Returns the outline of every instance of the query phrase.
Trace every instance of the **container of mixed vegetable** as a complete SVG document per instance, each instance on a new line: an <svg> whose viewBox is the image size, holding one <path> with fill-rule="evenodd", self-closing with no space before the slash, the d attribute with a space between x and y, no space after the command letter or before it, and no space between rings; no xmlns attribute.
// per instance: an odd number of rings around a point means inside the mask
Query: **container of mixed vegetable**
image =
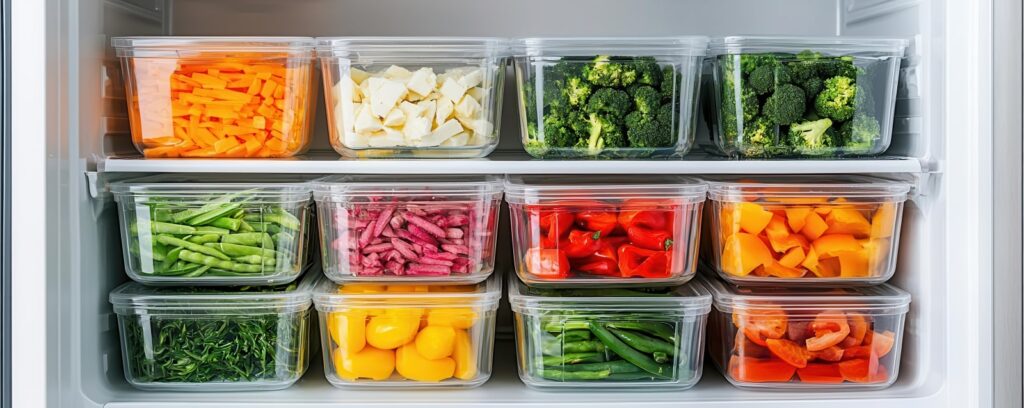
<svg viewBox="0 0 1024 408"><path fill-rule="evenodd" d="M307 262L307 228L311 218L311 191L306 183L268 180L264 183L236 183L205 176L170 176L160 175L111 184L111 190L119 207L123 250L126 272L132 279L146 284L203 285L275 285L291 282L300 275Z"/></svg>
<svg viewBox="0 0 1024 408"><path fill-rule="evenodd" d="M278 286L223 288L185 287L155 287L129 282L111 291L109 299L118 318L124 371L129 384L144 390L179 391L240 391L271 390L287 388L300 378L307 369L310 350L310 313L312 302L312 289L319 275L309 274L302 281Z"/></svg>
<svg viewBox="0 0 1024 408"><path fill-rule="evenodd" d="M693 282L686 285L670 288L620 289L609 288L589 289L548 289L527 287L510 276L510 301L514 312L520 379L530 387L544 389L589 388L612 389L687 389L698 382L702 372L704 326L711 302L710 292L701 284Z"/></svg>
<svg viewBox="0 0 1024 408"><path fill-rule="evenodd" d="M471 285L389 285L355 282L338 285L325 279L314 291L314 300L319 316L326 377L332 385L345 388L464 388L482 385L491 375L496 310L501 296L501 281L493 277L484 282Z"/></svg>
<svg viewBox="0 0 1024 408"><path fill-rule="evenodd" d="M704 109L712 129L712 140L702 145L714 152L731 156L761 158L780 157L826 157L878 155L890 146L899 65L908 41L897 39L754 37L727 37L711 44L713 88L705 92Z"/></svg>
<svg viewBox="0 0 1024 408"><path fill-rule="evenodd" d="M693 141L700 72L708 41L707 37L665 37L659 38L534 38L519 40L514 63L519 92L519 104L523 144L529 154L542 158L638 158L680 156L688 151Z"/></svg>
<svg viewBox="0 0 1024 408"><path fill-rule="evenodd" d="M714 297L714 306L708 321L708 352L717 367L730 382L737 387L753 389L879 389L888 387L896 381L899 371L905 317L911 300L909 293L887 284L870 287L846 288L811 288L735 287L716 280L701 277L700 281L710 289Z"/></svg>
<svg viewBox="0 0 1024 408"><path fill-rule="evenodd" d="M661 286L683 284L694 275L697 250L697 236L706 190L705 183L683 177L654 175L641 179L612 176L513 176L506 181L506 198L509 204L516 270L520 278L530 286L568 287L589 286Z"/></svg>

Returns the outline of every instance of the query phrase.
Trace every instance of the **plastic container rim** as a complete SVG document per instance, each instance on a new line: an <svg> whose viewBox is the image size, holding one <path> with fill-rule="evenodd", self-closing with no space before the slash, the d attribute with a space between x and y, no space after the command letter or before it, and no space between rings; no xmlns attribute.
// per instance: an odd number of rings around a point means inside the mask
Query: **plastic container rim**
<svg viewBox="0 0 1024 408"><path fill-rule="evenodd" d="M762 309L769 306L789 312L814 311L825 309L853 309L870 312L876 315L901 314L908 312L912 296L906 291L885 283L874 286L851 287L840 289L836 288L814 287L798 288L788 287L781 293L768 292L782 289L778 287L753 286L740 288L727 284L716 278L698 275L694 280L703 283L711 292L715 309L725 313L731 313L735 310L742 314L744 310ZM823 293L838 290L847 290L848 294L833 294ZM740 290L746 290L751 293L739 293Z"/></svg>
<svg viewBox="0 0 1024 408"><path fill-rule="evenodd" d="M709 313L712 302L712 295L705 285L694 280L684 285L676 286L673 291L673 296L655 297L601 296L561 297L526 294L523 290L529 288L514 275L510 273L508 278L509 292L509 301L514 312L528 315L532 315L539 311L564 310L569 309L599 312L610 311L614 312L659 311L663 312L674 311L689 315L705 315ZM549 289L556 292L560 289Z"/></svg>
<svg viewBox="0 0 1024 408"><path fill-rule="evenodd" d="M708 189L708 197L712 200L722 202L739 202L750 201L750 197L776 197L799 198L825 197L830 198L838 196L857 198L861 203L865 199L876 199L882 202L902 202L908 199L913 189L911 184L907 183L876 178L859 176L843 179L839 182L822 182L814 178L793 178L788 182L762 182L755 178L750 181L707 181Z"/></svg>
<svg viewBox="0 0 1024 408"><path fill-rule="evenodd" d="M703 36L663 36L659 37L533 37L514 40L513 53L517 56L537 57L544 56L611 54L629 56L678 55L683 56L702 57L706 55L709 37Z"/></svg>
<svg viewBox="0 0 1024 408"><path fill-rule="evenodd" d="M354 282L342 284L338 284L328 279L318 282L312 290L312 299L317 311L327 312L356 307L379 308L400 308L421 307L425 308L456 307L483 307L490 311L496 310L501 296L501 280L494 274L484 281L475 285L480 290L472 292L388 292L366 293L340 293L338 289L345 285L372 285L366 282ZM417 286L417 282L390 283L395 286ZM419 284L423 286L474 286L472 285L431 285Z"/></svg>
<svg viewBox="0 0 1024 408"><path fill-rule="evenodd" d="M876 53L880 56L902 57L906 48L909 44L908 39L876 37L823 37L777 36L729 36L712 39L709 44L709 56L751 53L772 52L797 52L809 49L814 51L859 52L871 52Z"/></svg>
<svg viewBox="0 0 1024 408"><path fill-rule="evenodd" d="M429 197L438 196L473 196L486 199L488 195L492 199L499 199L503 191L503 177L495 175L471 176L411 176L404 179L400 176L335 175L317 179L311 182L314 199L318 202L347 202L346 198L377 196Z"/></svg>
<svg viewBox="0 0 1024 408"><path fill-rule="evenodd" d="M699 179L680 176L657 176L657 180L664 183L621 183L609 182L605 184L574 184L570 182L559 183L560 178L547 176L527 176L516 175L507 177L504 184L505 200L511 204L542 204L546 200L583 199L623 199L627 198L678 199L685 203L703 202L706 198L707 184ZM531 184L527 182L533 177L540 177L553 182L550 184ZM562 178L590 181L598 181L602 178L583 178L575 176Z"/></svg>
<svg viewBox="0 0 1024 408"><path fill-rule="evenodd" d="M441 55L452 53L461 55L470 52L477 52L481 57L488 56L510 56L509 39L500 37L422 36L344 36L340 37L319 37L315 38L318 55L322 58L330 58L357 55L362 52L374 53L381 52L391 52L398 53L407 52L419 55L424 53Z"/></svg>
<svg viewBox="0 0 1024 408"><path fill-rule="evenodd" d="M148 314L152 311L194 311L198 310L209 311L234 310L259 311L267 309L276 309L287 308L294 312L308 310L312 304L312 290L317 283L323 279L319 273L309 272L301 279L294 290L277 292L231 292L229 287L222 292L209 292L210 288L200 289L202 293L159 293L163 291L181 287L149 286L133 281L123 284L113 290L109 295L109 301L113 306L115 313L119 315Z"/></svg>
<svg viewBox="0 0 1024 408"><path fill-rule="evenodd" d="M111 45L119 57L142 57L131 53L135 51L147 51L146 57L166 56L177 56L179 51L227 51L267 53L294 52L306 52L312 57L316 42L313 37L291 36L128 36L111 38ZM148 52L159 52L156 54L149 54ZM167 52L165 56L160 52Z"/></svg>

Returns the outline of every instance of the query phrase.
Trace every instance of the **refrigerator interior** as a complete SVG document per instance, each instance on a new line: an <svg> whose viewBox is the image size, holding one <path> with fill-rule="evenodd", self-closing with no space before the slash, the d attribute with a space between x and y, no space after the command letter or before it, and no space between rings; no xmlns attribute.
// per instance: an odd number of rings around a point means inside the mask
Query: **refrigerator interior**
<svg viewBox="0 0 1024 408"><path fill-rule="evenodd" d="M841 406L932 406L979 398L974 387L962 392L964 384L985 381L976 374L985 371L983 330L991 323L991 312L978 305L985 292L979 285L991 271L979 268L964 241L977 233L969 223L976 216L958 217L970 205L960 198L979 175L948 170L975 149L970 138L951 137L946 114L962 104L946 102L957 94L945 88L947 74L961 68L947 66L949 8L943 1L821 0L726 1L610 0L541 1L375 0L71 0L54 2L64 17L55 41L64 65L60 84L63 125L50 149L62 165L47 181L61 186L61 199L51 201L53 251L49 265L47 325L57 334L48 345L52 381L48 386L63 407L196 406L364 406L370 404L401 406L451 404L514 406L526 404L589 406L644 402L652 406L709 405L726 406L743 401L812 406L826 398ZM693 389L681 392L627 393L618 392L544 393L527 389L517 378L513 343L507 335L495 345L494 376L484 386L471 390L371 392L334 389L324 378L318 351L305 377L292 387L283 391L235 393L175 393L138 391L124 382L116 319L107 300L108 291L128 279L124 273L115 204L104 188L109 181L157 171L279 173L453 173L573 173L600 172L713 174L718 173L872 173L914 181L917 195L906 206L896 275L890 282L912 293L899 380L889 389L866 392L749 392L732 388L712 366L706 364L702 380ZM913 40L902 65L892 148L876 160L830 161L712 161L695 152L689 161L568 162L528 160L520 145L513 75L506 85L500 147L489 160L414 160L340 161L328 145L322 98L318 109L313 147L304 160L268 161L142 161L131 148L118 66L108 45L111 35L352 35L633 36L685 34L830 35L838 34L905 37ZM499 260L509 261L507 236Z"/></svg>

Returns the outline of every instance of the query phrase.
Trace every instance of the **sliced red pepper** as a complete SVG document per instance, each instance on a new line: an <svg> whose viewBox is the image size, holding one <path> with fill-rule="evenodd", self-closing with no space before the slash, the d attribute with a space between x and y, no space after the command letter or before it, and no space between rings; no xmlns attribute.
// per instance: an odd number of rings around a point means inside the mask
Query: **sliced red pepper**
<svg viewBox="0 0 1024 408"><path fill-rule="evenodd" d="M549 278L563 278L567 277L570 269L569 261L564 252L556 249L540 248L531 248L527 250L525 257L526 268L529 273L540 277Z"/></svg>
<svg viewBox="0 0 1024 408"><path fill-rule="evenodd" d="M569 232L575 220L572 213L561 211L557 211L540 218L540 226L542 230L548 232L546 237L551 243L556 243Z"/></svg>
<svg viewBox="0 0 1024 408"><path fill-rule="evenodd" d="M600 258L592 257L585 258L582 264L573 269L590 274L609 276L619 276L619 269L617 264L614 259Z"/></svg>
<svg viewBox="0 0 1024 408"><path fill-rule="evenodd" d="M610 236L617 226L617 216L613 212L590 210L579 212L576 217L577 224L584 229L591 231L599 231L602 236Z"/></svg>
<svg viewBox="0 0 1024 408"><path fill-rule="evenodd" d="M665 228L667 221L663 211L647 210L623 210L619 212L618 221L624 230L637 226L653 229L660 230Z"/></svg>
<svg viewBox="0 0 1024 408"><path fill-rule="evenodd" d="M774 359L760 359L747 357L733 356L729 360L728 369L729 375L737 381L761 383L766 382L788 382L792 378L796 371L795 367L780 360Z"/></svg>
<svg viewBox="0 0 1024 408"><path fill-rule="evenodd" d="M797 369L797 374L801 382L807 383L836 384L842 383L844 379L840 372L838 365L834 364L808 363L806 367Z"/></svg>
<svg viewBox="0 0 1024 408"><path fill-rule="evenodd" d="M569 234L568 239L562 241L559 245L559 249L563 250L568 258L582 258L590 256L597 252L601 245L600 241L601 233L600 231L595 232L578 230L572 230Z"/></svg>
<svg viewBox="0 0 1024 408"><path fill-rule="evenodd" d="M634 226L627 229L627 235L632 244L645 249L667 251L671 246L673 242L671 234L662 230L654 230L638 226Z"/></svg>
<svg viewBox="0 0 1024 408"><path fill-rule="evenodd" d="M623 277L627 277L664 278L669 276L669 256L667 252L644 249L629 244L618 247L619 270Z"/></svg>

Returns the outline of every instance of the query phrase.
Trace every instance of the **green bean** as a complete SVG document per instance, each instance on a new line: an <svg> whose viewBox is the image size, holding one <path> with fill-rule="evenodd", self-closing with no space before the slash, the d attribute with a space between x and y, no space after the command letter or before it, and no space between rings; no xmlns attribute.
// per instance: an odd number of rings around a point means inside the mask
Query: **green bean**
<svg viewBox="0 0 1024 408"><path fill-rule="evenodd" d="M646 335L641 333L632 331L615 329L609 329L613 334L631 347L648 354L659 352L672 356L676 355L677 351L675 346L658 339Z"/></svg>
<svg viewBox="0 0 1024 408"><path fill-rule="evenodd" d="M551 321L544 324L543 330L549 332L561 332L570 330L589 329L589 325L587 321L581 320L577 321L571 320L561 322Z"/></svg>
<svg viewBox="0 0 1024 408"><path fill-rule="evenodd" d="M642 331L660 338L671 343L675 343L677 342L675 330L670 326L660 322L619 321L607 322L608 328Z"/></svg>
<svg viewBox="0 0 1024 408"><path fill-rule="evenodd" d="M220 251L230 256L234 257L252 255L257 255L265 257L275 258L278 256L278 252L271 249L249 246L227 243L208 243L203 245L205 246Z"/></svg>
<svg viewBox="0 0 1024 408"><path fill-rule="evenodd" d="M188 235L196 232L196 228L191 226L155 221L150 222L152 232L158 234Z"/></svg>
<svg viewBox="0 0 1024 408"><path fill-rule="evenodd" d="M186 240L193 243L200 244L215 242L219 241L221 239L221 235L215 234L204 234L202 235L196 235L186 238Z"/></svg>
<svg viewBox="0 0 1024 408"><path fill-rule="evenodd" d="M240 225L238 231L243 232L257 232L251 225L242 219L237 220L239 221Z"/></svg>
<svg viewBox="0 0 1024 408"><path fill-rule="evenodd" d="M161 273L164 271L171 269L172 266L177 263L181 249L180 247L175 247L167 253L165 258L157 270Z"/></svg>
<svg viewBox="0 0 1024 408"><path fill-rule="evenodd" d="M207 226L202 226L196 227L196 233L203 234L209 234L226 235L230 233L231 231L227 229L214 226L205 225Z"/></svg>
<svg viewBox="0 0 1024 408"><path fill-rule="evenodd" d="M570 342L565 342L565 343L555 340L544 342L542 353L548 355L557 355L567 353L603 352L605 349L605 344L599 341L594 340Z"/></svg>
<svg viewBox="0 0 1024 408"><path fill-rule="evenodd" d="M224 217L220 217L210 222L209 225L229 230L234 232L239 230L241 225L241 221L237 219Z"/></svg>
<svg viewBox="0 0 1024 408"><path fill-rule="evenodd" d="M188 220L186 223L190 225L204 225L213 222L218 219L223 217L227 214L238 209L243 204L240 202L234 202L232 203L226 204L216 209L202 213ZM223 228L223 225L216 225Z"/></svg>
<svg viewBox="0 0 1024 408"><path fill-rule="evenodd" d="M590 352L588 353L569 353L553 356L543 356L542 360L543 366L560 366L569 364L590 363L597 363L606 361L605 354L596 352Z"/></svg>
<svg viewBox="0 0 1024 408"><path fill-rule="evenodd" d="M172 210L168 208L154 208L153 213L153 220L160 222L172 222Z"/></svg>
<svg viewBox="0 0 1024 408"><path fill-rule="evenodd" d="M195 270L189 273L182 275L184 277L197 277L202 275L212 268L208 265L205 265L201 266Z"/></svg>
<svg viewBox="0 0 1024 408"><path fill-rule="evenodd" d="M230 260L229 256L213 248L206 246L190 242L168 235L158 235L156 238L158 242L168 245L182 247L189 250L207 255L226 261Z"/></svg>
<svg viewBox="0 0 1024 408"><path fill-rule="evenodd" d="M655 381L660 380L648 373L641 370L641 371L629 373L613 373L604 379L611 381L635 381L639 380L650 381Z"/></svg>
<svg viewBox="0 0 1024 408"><path fill-rule="evenodd" d="M158 261L163 261L166 257L168 250L166 246L162 244L157 240L159 242L154 242L150 247L151 256L153 260Z"/></svg>
<svg viewBox="0 0 1024 408"><path fill-rule="evenodd" d="M247 255L233 258L234 261L239 262L250 264L270 266L275 266L277 261L273 258L267 258L257 255Z"/></svg>
<svg viewBox="0 0 1024 408"><path fill-rule="evenodd" d="M565 342L579 341L586 340L590 340L591 334L589 330L568 330L556 336L556 339Z"/></svg>
<svg viewBox="0 0 1024 408"><path fill-rule="evenodd" d="M602 362L597 363L573 364L564 365L556 368L566 371L600 371L609 370L612 374L619 373L628 373L643 372L643 370L633 364L623 360L618 360L614 361ZM645 375L651 375L645 373Z"/></svg>
<svg viewBox="0 0 1024 408"><path fill-rule="evenodd" d="M227 260L222 260L215 257L206 255L186 249L181 251L179 257L183 260L204 265L213 268L217 268L237 272L241 272L258 273L263 271L262 266L245 264Z"/></svg>
<svg viewBox="0 0 1024 408"><path fill-rule="evenodd" d="M231 201L236 197L237 197L242 193L235 193L213 199L199 208L193 208L184 210L173 214L171 220L176 223L183 223L197 216L214 210Z"/></svg>
<svg viewBox="0 0 1024 408"><path fill-rule="evenodd" d="M599 380L608 378L611 374L611 370L595 371L567 371L545 368L540 371L540 375L546 379L556 381L576 381Z"/></svg>
<svg viewBox="0 0 1024 408"><path fill-rule="evenodd" d="M650 357L632 348L628 345L620 340L601 323L594 322L590 322L590 329L593 335L598 339L610 350L627 361L652 374L659 377L668 378L672 375L672 367L663 364L659 364Z"/></svg>
<svg viewBox="0 0 1024 408"><path fill-rule="evenodd" d="M654 360L659 363L666 363L671 361L668 354L663 352L653 352L652 355Z"/></svg>
<svg viewBox="0 0 1024 408"><path fill-rule="evenodd" d="M269 234L261 232L251 232L249 233L237 233L224 236L221 242L227 244L236 244L274 250L274 244L272 239Z"/></svg>
<svg viewBox="0 0 1024 408"><path fill-rule="evenodd" d="M271 213L251 214L245 216L244 221L258 221L269 222L277 224L284 228L292 230L298 230L301 224L298 218L291 214L283 210L277 210Z"/></svg>

